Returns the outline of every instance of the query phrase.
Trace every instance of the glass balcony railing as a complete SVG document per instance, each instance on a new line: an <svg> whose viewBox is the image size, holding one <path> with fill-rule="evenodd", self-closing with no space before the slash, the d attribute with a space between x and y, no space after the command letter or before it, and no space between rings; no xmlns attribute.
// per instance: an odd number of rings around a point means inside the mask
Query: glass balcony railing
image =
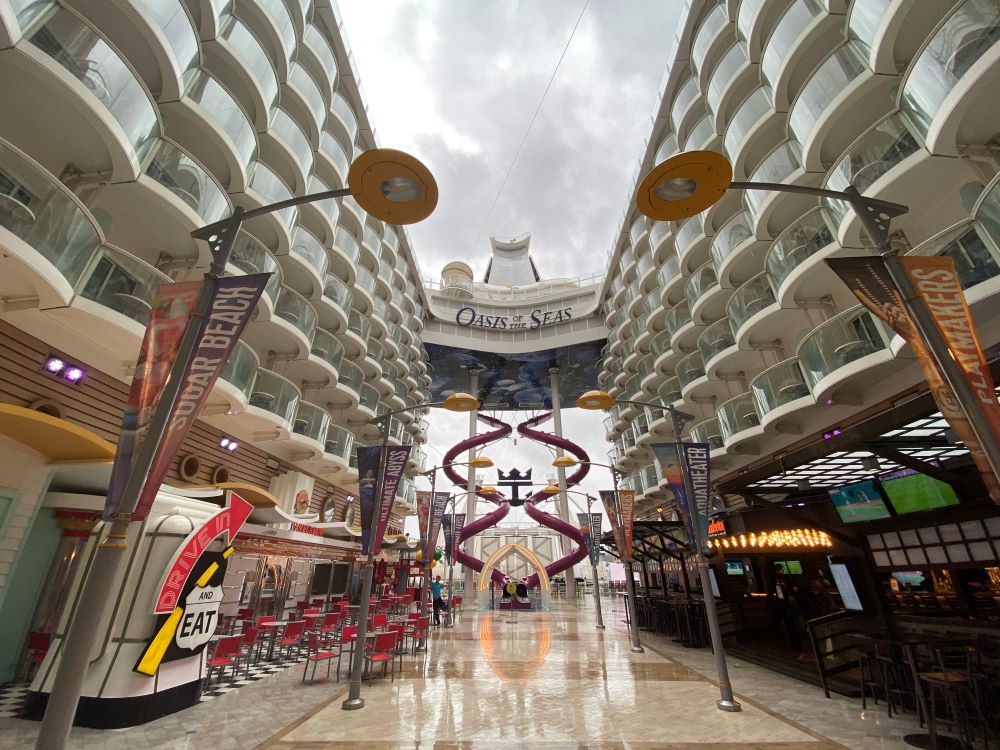
<svg viewBox="0 0 1000 750"><path fill-rule="evenodd" d="M231 139L241 165L246 171L250 168L257 153L257 138L255 130L247 114L228 91L207 72L199 69L193 77L186 93L187 97L199 105L204 116Z"/></svg>
<svg viewBox="0 0 1000 750"><path fill-rule="evenodd" d="M194 159L169 140L159 138L150 148L145 168L145 174L167 189L193 210L207 223L217 221L230 213L230 203L227 195L219 183Z"/></svg>
<svg viewBox="0 0 1000 750"><path fill-rule="evenodd" d="M294 231L292 238L291 253L307 265L321 278L325 277L329 263L329 259L325 249L318 239L310 232L299 225Z"/></svg>
<svg viewBox="0 0 1000 750"><path fill-rule="evenodd" d="M773 87L776 83L784 61L789 58L793 46L799 39L803 31L812 23L815 18L826 12L824 5L820 0L797 0L783 15L771 34L764 49L761 61L762 77Z"/></svg>
<svg viewBox="0 0 1000 750"><path fill-rule="evenodd" d="M331 81L337 81L338 66L335 53L323 33L319 31L317 27L311 23L307 23L305 29L303 40L319 61L322 68L326 73ZM325 120L325 115L320 118L321 122Z"/></svg>
<svg viewBox="0 0 1000 750"><path fill-rule="evenodd" d="M359 399L361 406L365 407L377 414L381 398L378 390L368 383L362 383L359 392Z"/></svg>
<svg viewBox="0 0 1000 750"><path fill-rule="evenodd" d="M660 402L664 404L671 404L681 399L681 385L678 377L673 377L662 383L658 390L658 397Z"/></svg>
<svg viewBox="0 0 1000 750"><path fill-rule="evenodd" d="M342 280L335 276L328 273L325 277L323 296L331 301L344 311L350 310L352 301L352 295L351 290Z"/></svg>
<svg viewBox="0 0 1000 750"><path fill-rule="evenodd" d="M730 160L734 160L742 148L751 130L766 115L772 112L771 99L772 95L770 89L766 86L761 86L745 99L733 117L725 132L724 145L724 151Z"/></svg>
<svg viewBox="0 0 1000 750"><path fill-rule="evenodd" d="M340 215L340 206L338 200L332 198L323 200L313 201L310 205L322 214L330 224L336 226ZM314 174L309 177L307 184L307 193L312 194L324 192L328 192L331 188Z"/></svg>
<svg viewBox="0 0 1000 750"><path fill-rule="evenodd" d="M372 298L374 316L384 322L389 321L390 317L388 303L380 297L376 296Z"/></svg>
<svg viewBox="0 0 1000 750"><path fill-rule="evenodd" d="M637 373L640 382L653 373L653 363L651 355L647 354L642 357L637 364Z"/></svg>
<svg viewBox="0 0 1000 750"><path fill-rule="evenodd" d="M320 143L320 152L326 156L333 164L337 171L342 183L346 184L347 177L351 161L336 137L329 132L324 130L321 136Z"/></svg>
<svg viewBox="0 0 1000 750"><path fill-rule="evenodd" d="M245 66L261 90L266 107L270 109L276 101L279 91L279 85L276 72L262 46L254 35L243 23L233 16L229 16L228 20L223 22L220 38L228 43L241 63Z"/></svg>
<svg viewBox="0 0 1000 750"><path fill-rule="evenodd" d="M706 443L710 446L710 450L722 449L724 446L721 429L718 418L711 418L695 425L691 428L690 435L690 441L696 443Z"/></svg>
<svg viewBox="0 0 1000 750"><path fill-rule="evenodd" d="M265 200L265 204L273 203L287 200L293 197L291 190L272 169L262 162L258 162L255 167L253 176L251 180L250 187L261 195ZM298 209L295 205L275 212L283 221L288 228L294 225Z"/></svg>
<svg viewBox="0 0 1000 750"><path fill-rule="evenodd" d="M658 148L654 157L654 162L658 164L667 158L678 153L677 141L675 133L670 133L663 139ZM651 236L651 243L653 241Z"/></svg>
<svg viewBox="0 0 1000 750"><path fill-rule="evenodd" d="M358 203L353 196L349 195L341 199L344 206L346 206L353 215L357 217L358 221L363 225L367 217L367 213Z"/></svg>
<svg viewBox="0 0 1000 750"><path fill-rule="evenodd" d="M640 255L637 261L637 270L638 278L643 278L648 273L652 271L654 267L654 262L651 251L647 246L645 251Z"/></svg>
<svg viewBox="0 0 1000 750"><path fill-rule="evenodd" d="M909 156L921 150L921 146L905 126L899 114L893 114L878 123L848 148L847 152L834 167L827 178L825 188L833 190L843 190L852 184L863 194L880 178ZM838 227L850 210L849 203L824 197L823 205L833 226Z"/></svg>
<svg viewBox="0 0 1000 750"><path fill-rule="evenodd" d="M289 424L293 423L300 398L300 391L293 383L277 373L259 367L249 400L249 405L262 409L276 415Z"/></svg>
<svg viewBox="0 0 1000 750"><path fill-rule="evenodd" d="M186 80L192 71L197 68L199 57L199 43L197 34L182 2L165 2L154 0L140 0L141 4L155 20L172 54L181 80Z"/></svg>
<svg viewBox="0 0 1000 750"><path fill-rule="evenodd" d="M272 254L261 242L242 229L235 240L229 263L238 268L246 274L267 273L271 274L265 289L265 293L273 303L276 299L282 285L283 277L280 267Z"/></svg>
<svg viewBox="0 0 1000 750"><path fill-rule="evenodd" d="M236 388L245 398L249 399L255 382L259 365L259 359L250 346L238 340L228 360L222 370L219 377Z"/></svg>
<svg viewBox="0 0 1000 750"><path fill-rule="evenodd" d="M312 149L307 136L300 126L283 109L279 107L272 110L270 126L270 131L284 143L288 146L298 165L307 174L311 171L313 160Z"/></svg>
<svg viewBox="0 0 1000 750"><path fill-rule="evenodd" d="M657 274L658 285L661 289L673 283L676 278L680 275L680 263L676 254L672 253L661 266Z"/></svg>
<svg viewBox="0 0 1000 750"><path fill-rule="evenodd" d="M356 310L352 309L349 316L348 330L357 336L366 344L371 335L371 324L367 317L363 315Z"/></svg>
<svg viewBox="0 0 1000 750"><path fill-rule="evenodd" d="M324 329L320 328L316 328L311 345L310 353L330 365L333 369L339 373L344 355L344 350L342 345L331 333Z"/></svg>
<svg viewBox="0 0 1000 750"><path fill-rule="evenodd" d="M326 433L325 448L326 453L348 461L352 458L353 451L354 437L352 433L346 429L338 425L330 424Z"/></svg>
<svg viewBox="0 0 1000 750"><path fill-rule="evenodd" d="M1000 13L994 0L964 0L940 27L912 64L905 77L898 102L901 110L912 124L916 133L925 138L935 116L942 108L947 98L962 78L984 54L1000 40Z"/></svg>
<svg viewBox="0 0 1000 750"><path fill-rule="evenodd" d="M691 77L678 90L675 96L671 110L671 120L675 133L684 116L690 107L700 94L698 81L696 77ZM676 151L676 139L674 145Z"/></svg>
<svg viewBox="0 0 1000 750"><path fill-rule="evenodd" d="M352 264L358 261L360 251L359 244L354 236L348 230L341 226L338 226L334 238L334 246L349 259Z"/></svg>
<svg viewBox="0 0 1000 750"><path fill-rule="evenodd" d="M334 93L331 104L331 112L337 116L344 125L352 143L356 139L358 132L358 128L357 119L352 107L344 97L339 93Z"/></svg>
<svg viewBox="0 0 1000 750"><path fill-rule="evenodd" d="M795 140L788 140L774 149L758 166L751 175L750 180L756 182L786 182L800 167L801 146ZM759 216L762 206L773 193L759 190L747 190L744 194L744 199L755 220Z"/></svg>
<svg viewBox="0 0 1000 750"><path fill-rule="evenodd" d="M672 232L671 227L669 222L651 222L649 234L650 245L654 253L660 244L670 236Z"/></svg>
<svg viewBox="0 0 1000 750"><path fill-rule="evenodd" d="M865 62L858 51L852 44L848 43L840 47L817 68L800 91L790 110L789 119L789 129L799 143L807 143L816 124L831 106L831 102L867 69Z"/></svg>
<svg viewBox="0 0 1000 750"><path fill-rule="evenodd" d="M855 1L851 4L848 21L848 36L865 57L869 56L876 42L876 37L880 30L883 17L892 4L892 0L868 0L860 2Z"/></svg>
<svg viewBox="0 0 1000 750"><path fill-rule="evenodd" d="M685 150L700 150L705 149L716 136L715 128L712 116L706 114L693 127L685 142Z"/></svg>
<svg viewBox="0 0 1000 750"><path fill-rule="evenodd" d="M102 37L75 14L58 5L53 13L30 37L29 41L66 70L97 98L121 127L136 153L142 157L152 138L161 131L155 105L148 91L121 57Z"/></svg>
<svg viewBox="0 0 1000 750"><path fill-rule="evenodd" d="M289 287L281 286L275 306L275 314L296 328L311 342L317 325L317 319L316 312L304 297Z"/></svg>
<svg viewBox="0 0 1000 750"><path fill-rule="evenodd" d="M360 395L361 386L364 382L364 374L361 368L348 359L344 359L341 364L340 373L338 383Z"/></svg>
<svg viewBox="0 0 1000 750"><path fill-rule="evenodd" d="M676 235L676 245L678 256L683 257L690 249L695 240L703 234L703 222L701 214L696 214L685 221L678 229Z"/></svg>
<svg viewBox="0 0 1000 750"><path fill-rule="evenodd" d="M805 337L799 345L797 355L801 368L810 387L815 387L820 381L840 368L866 356L888 348L892 335L880 321L876 321L867 310L859 305L843 312L824 322Z"/></svg>
<svg viewBox="0 0 1000 750"><path fill-rule="evenodd" d="M763 416L786 404L811 395L810 389L806 382L797 358L794 357L783 361L765 370L750 382L751 393L756 403L758 414Z"/></svg>
<svg viewBox="0 0 1000 750"><path fill-rule="evenodd" d="M803 216L781 233L771 246L765 263L773 288L779 288L792 272L806 260L834 242L834 236L825 220L821 208L816 208Z"/></svg>
<svg viewBox="0 0 1000 750"><path fill-rule="evenodd" d="M729 318L722 318L706 328L699 338L698 343L703 362L708 362L728 348L735 346L735 339Z"/></svg>
<svg viewBox="0 0 1000 750"><path fill-rule="evenodd" d="M733 330L737 331L755 315L761 312L776 302L776 298L770 284L769 275L765 272L759 274L737 288L727 305L727 311Z"/></svg>
<svg viewBox="0 0 1000 750"><path fill-rule="evenodd" d="M760 12L762 7L767 0L742 0L739 5L736 23L737 34L739 38L745 42L749 40L753 26Z"/></svg>
<svg viewBox="0 0 1000 750"><path fill-rule="evenodd" d="M692 317L688 303L685 301L670 310L666 319L666 326L665 330L669 332L671 338L684 326L692 322Z"/></svg>
<svg viewBox="0 0 1000 750"><path fill-rule="evenodd" d="M292 427L293 432L321 443L325 442L331 419L329 412L314 404L300 400L298 404Z"/></svg>
<svg viewBox="0 0 1000 750"><path fill-rule="evenodd" d="M381 367L385 360L385 351L384 347L380 341L374 338L367 339L366 356L376 362Z"/></svg>
<svg viewBox="0 0 1000 750"><path fill-rule="evenodd" d="M716 5L702 23L695 36L690 57L692 62L692 67L699 72L708 51L715 38L728 23L725 11L721 5Z"/></svg>
<svg viewBox="0 0 1000 750"><path fill-rule="evenodd" d="M718 410L718 421L722 436L726 441L738 433L760 425L760 419L753 396L749 391L736 397L728 400L721 404Z"/></svg>
<svg viewBox="0 0 1000 750"><path fill-rule="evenodd" d="M716 234L711 247L711 254L716 269L720 268L735 251L754 236L750 224L750 217L747 211L741 211L724 224ZM746 191L747 195L755 191Z"/></svg>
<svg viewBox="0 0 1000 750"><path fill-rule="evenodd" d="M363 290L369 293L369 295L373 295L376 287L375 276L368 269L363 266L356 266L355 269L356 276L355 287Z"/></svg>
<svg viewBox="0 0 1000 750"><path fill-rule="evenodd" d="M718 281L713 261L708 261L694 272L689 278L685 288L685 295L690 308L694 308L699 300L707 291L713 287L718 286Z"/></svg>
<svg viewBox="0 0 1000 750"><path fill-rule="evenodd" d="M656 466L654 464L650 464L643 467L640 472L642 477L643 485L647 492L654 490L658 487L659 481L657 474Z"/></svg>
<svg viewBox="0 0 1000 750"><path fill-rule="evenodd" d="M102 246L103 238L90 213L69 189L47 171L16 148L0 139L0 225L18 237L54 266L74 288Z"/></svg>
<svg viewBox="0 0 1000 750"><path fill-rule="evenodd" d="M76 290L81 297L91 300L128 317L144 326L147 324L158 284L171 283L170 277L135 257L113 246L107 244L102 246L92 261L88 271L81 279Z"/></svg>
<svg viewBox="0 0 1000 750"><path fill-rule="evenodd" d="M286 61L289 60L296 45L296 37L294 25L291 16L282 0L255 0L263 8L271 20L281 42L282 49L281 53Z"/></svg>
<svg viewBox="0 0 1000 750"><path fill-rule="evenodd" d="M704 366L702 352L699 350L691 353L679 361L676 367L675 372L682 389L685 388L699 378L704 377L706 373Z"/></svg>
<svg viewBox="0 0 1000 750"><path fill-rule="evenodd" d="M389 225L384 225L382 242L389 247L393 254L397 254L399 249L399 240L396 231Z"/></svg>
<svg viewBox="0 0 1000 750"><path fill-rule="evenodd" d="M320 88L309 73L298 62L292 62L289 68L288 80L301 94L306 105L318 124L322 126L326 118L326 111L325 98L321 92Z"/></svg>
<svg viewBox="0 0 1000 750"><path fill-rule="evenodd" d="M742 44L737 41L725 54L710 78L707 95L707 100L710 111L717 115L720 111L721 100L733 82L749 64L749 60Z"/></svg>

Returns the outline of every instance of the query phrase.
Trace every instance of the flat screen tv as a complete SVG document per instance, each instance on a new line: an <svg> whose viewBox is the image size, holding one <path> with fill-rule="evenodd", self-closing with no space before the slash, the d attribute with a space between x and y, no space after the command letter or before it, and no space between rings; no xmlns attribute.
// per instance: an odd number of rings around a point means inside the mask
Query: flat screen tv
<svg viewBox="0 0 1000 750"><path fill-rule="evenodd" d="M744 562L725 562L727 575L732 575L741 576L745 575Z"/></svg>
<svg viewBox="0 0 1000 750"><path fill-rule="evenodd" d="M886 496L897 514L904 514L929 510L959 504L959 498L949 484L910 469L903 469L883 476L880 480Z"/></svg>
<svg viewBox="0 0 1000 750"><path fill-rule="evenodd" d="M828 491L831 499L841 519L845 523L861 522L889 518L891 514L875 482L871 480L865 480Z"/></svg>
<svg viewBox="0 0 1000 750"><path fill-rule="evenodd" d="M792 575L800 575L804 572L800 561L796 560L787 560L783 561L775 562L775 566L782 565L785 574Z"/></svg>

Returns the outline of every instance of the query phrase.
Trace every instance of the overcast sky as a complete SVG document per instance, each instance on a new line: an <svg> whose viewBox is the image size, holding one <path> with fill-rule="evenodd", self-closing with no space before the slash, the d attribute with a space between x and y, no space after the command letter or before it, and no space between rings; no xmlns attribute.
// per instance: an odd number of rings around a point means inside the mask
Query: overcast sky
<svg viewBox="0 0 1000 750"><path fill-rule="evenodd" d="M533 256L543 278L603 272L613 236L619 231L634 172L649 133L659 85L666 66L667 44L674 34L679 4L662 0L619 0L615 2L484 0L338 0L379 144L409 151L426 163L438 180L440 197L435 215L408 230L424 274L435 278L449 260L467 260L480 279L489 258L489 235L509 237L531 232ZM533 468L536 481L544 481L551 468L552 453L528 441L508 439L484 451L504 470ZM582 444L594 461L607 462L601 414L569 408L564 414L564 434ZM469 417L435 410L430 417L429 465L438 465L445 450L467 435ZM610 487L610 472L595 468L580 489L591 492ZM508 412L512 424L528 418L522 413ZM482 472L487 483L496 481L496 470ZM522 511L513 511L508 520L526 519ZM415 518L407 528L415 534Z"/></svg>

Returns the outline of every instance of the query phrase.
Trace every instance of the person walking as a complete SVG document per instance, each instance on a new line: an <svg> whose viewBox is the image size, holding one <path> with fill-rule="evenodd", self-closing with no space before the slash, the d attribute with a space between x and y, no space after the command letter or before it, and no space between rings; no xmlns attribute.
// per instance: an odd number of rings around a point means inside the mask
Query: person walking
<svg viewBox="0 0 1000 750"><path fill-rule="evenodd" d="M435 626L440 627L440 611L447 610L448 606L442 597L444 586L439 575L431 585L432 593L434 621Z"/></svg>

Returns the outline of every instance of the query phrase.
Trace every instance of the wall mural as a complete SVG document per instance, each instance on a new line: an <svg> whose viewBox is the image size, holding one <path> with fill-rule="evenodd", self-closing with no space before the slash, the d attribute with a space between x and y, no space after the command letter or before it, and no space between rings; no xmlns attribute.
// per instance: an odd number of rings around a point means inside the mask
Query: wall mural
<svg viewBox="0 0 1000 750"><path fill-rule="evenodd" d="M585 392L598 387L597 378L606 338L565 347L517 354L504 354L463 349L437 344L425 343L431 367L432 383L430 387L430 401L437 402L456 392L468 392L470 380L468 372L470 368L480 368L478 397L488 409L548 409L552 406L549 369L559 367L559 385L563 407L573 407L577 398Z"/></svg>

